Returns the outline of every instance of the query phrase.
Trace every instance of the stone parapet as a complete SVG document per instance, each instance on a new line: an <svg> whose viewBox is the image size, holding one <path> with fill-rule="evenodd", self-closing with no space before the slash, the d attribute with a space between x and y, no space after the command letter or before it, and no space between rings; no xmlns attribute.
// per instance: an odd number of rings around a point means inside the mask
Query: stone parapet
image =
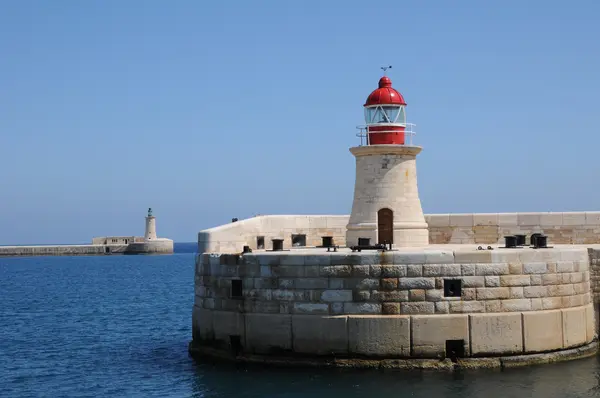
<svg viewBox="0 0 600 398"><path fill-rule="evenodd" d="M424 218L429 228L429 244L494 244L503 241L504 235L542 233L548 235L548 244L600 244L600 212L549 212L547 213L486 213L464 214L425 214ZM349 215L264 215L201 231L198 236L199 253L210 252L232 253L241 252L244 244L256 249L257 236L265 236L265 249L271 249L271 238L284 238L284 247L291 247L291 234L306 234L306 246L318 246L321 242L321 236L333 236L337 244L346 246L346 227L349 222ZM373 243L376 236L371 235Z"/></svg>
<svg viewBox="0 0 600 398"><path fill-rule="evenodd" d="M345 245L346 227L348 220L348 216L325 215L308 216L286 215L270 215L268 216L259 216L200 231L198 235L198 253L210 252L227 253L240 253L245 245L254 250L258 248L258 242L261 237L264 244L264 249L272 249L271 239L283 239L285 248L292 248L292 235L305 235L306 246L317 246L322 244L322 236L331 236L337 245Z"/></svg>
<svg viewBox="0 0 600 398"><path fill-rule="evenodd" d="M430 243L439 244L451 243L456 244L464 243L491 244L499 242L507 235L541 233L548 236L548 242L555 244L595 244L600 243L600 212L548 212L546 213L498 213L452 214L430 214L425 216L430 232Z"/></svg>

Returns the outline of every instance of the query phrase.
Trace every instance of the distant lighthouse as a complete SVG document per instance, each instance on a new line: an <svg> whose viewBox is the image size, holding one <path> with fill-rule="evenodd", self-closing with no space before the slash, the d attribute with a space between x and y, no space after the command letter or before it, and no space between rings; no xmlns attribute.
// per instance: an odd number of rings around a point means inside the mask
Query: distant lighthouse
<svg viewBox="0 0 600 398"><path fill-rule="evenodd" d="M369 239L370 244L379 243L391 243L397 247L424 246L429 242L428 226L424 217L418 193L416 167L416 157L423 148L412 145L413 125L406 122L406 103L402 95L392 87L392 80L384 74L379 81L379 86L368 97L364 105L366 126L361 127L361 145L349 149L356 158L356 175L353 204L346 235L346 245L351 246L359 244L359 238ZM405 143L408 134L409 146ZM364 146L362 138L367 139Z"/></svg>
<svg viewBox="0 0 600 398"><path fill-rule="evenodd" d="M150 207L148 210L148 214L146 217L146 222L144 240L147 241L151 240L155 240L157 239L156 228L156 222L155 218L152 214L152 210Z"/></svg>

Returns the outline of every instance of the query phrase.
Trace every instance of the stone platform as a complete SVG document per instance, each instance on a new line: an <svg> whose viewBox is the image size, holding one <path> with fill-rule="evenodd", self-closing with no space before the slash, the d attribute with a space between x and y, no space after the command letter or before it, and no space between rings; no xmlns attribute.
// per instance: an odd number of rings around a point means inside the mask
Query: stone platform
<svg viewBox="0 0 600 398"><path fill-rule="evenodd" d="M174 244L173 240L164 238L158 238L150 241L138 242L133 242L128 245L125 251L125 254L172 254L174 251Z"/></svg>
<svg viewBox="0 0 600 398"><path fill-rule="evenodd" d="M193 340L189 347L192 354L228 357L243 360L293 364L310 363L326 366L390 366L439 367L444 358L468 366L487 366L511 363L523 364L581 357L595 352L596 322L591 296L588 246L560 245L546 249L519 248L505 249L494 245L492 250L477 250L477 245L431 245L426 248L404 248L388 252L365 251L352 253L348 248L331 253L321 248L294 249L279 252L261 251L245 254L202 254L197 257L195 276L195 301L193 309Z"/></svg>
<svg viewBox="0 0 600 398"><path fill-rule="evenodd" d="M24 246L0 246L0 257L17 257L40 256L87 256L113 254L124 254L128 245L122 244L100 245L91 244L93 245L46 245Z"/></svg>
<svg viewBox="0 0 600 398"><path fill-rule="evenodd" d="M126 244L103 244L81 245L48 245L26 246L0 246L0 257L17 257L40 256L83 256L104 255L127 254L172 254L174 251L174 242L169 239L162 239L146 242L133 242Z"/></svg>

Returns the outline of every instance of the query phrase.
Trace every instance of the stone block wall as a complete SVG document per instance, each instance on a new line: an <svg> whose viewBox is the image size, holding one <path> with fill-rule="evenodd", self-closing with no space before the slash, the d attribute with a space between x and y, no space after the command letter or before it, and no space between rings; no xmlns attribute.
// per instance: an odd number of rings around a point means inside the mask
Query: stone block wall
<svg viewBox="0 0 600 398"><path fill-rule="evenodd" d="M596 333L600 332L600 265L600 248L596 247L588 248L589 255L590 271L590 276L591 290L594 306L596 317Z"/></svg>
<svg viewBox="0 0 600 398"><path fill-rule="evenodd" d="M587 249L583 248L538 250L526 249L483 251L428 250L419 252L355 253L329 253L307 254L303 251L280 254L276 252L239 255L231 254L205 254L197 256L195 304L205 309L248 313L319 314L434 314L535 311L583 306L591 303L590 276ZM462 280L462 297L444 297L444 279ZM240 280L242 292L240 297L231 297L233 280Z"/></svg>
<svg viewBox="0 0 600 398"><path fill-rule="evenodd" d="M591 248L587 250L589 251L590 272L591 276L590 276L592 291L594 297L596 301L600 301L600 249L596 248Z"/></svg>
<svg viewBox="0 0 600 398"><path fill-rule="evenodd" d="M426 315L330 315L237 313L221 311L213 311L194 306L192 318L193 330L193 344L197 347L217 348L227 353L236 351L234 355L301 356L322 356L340 358L392 359L397 358L441 358L449 355L447 348L448 342L459 343L465 357L495 357L558 351L582 346L595 340L592 305L564 309L527 312ZM526 362L515 358L521 365Z"/></svg>
<svg viewBox="0 0 600 398"><path fill-rule="evenodd" d="M448 342L462 344L465 356L503 356L549 352L557 353L572 348L585 351L584 345L597 338L600 294L600 249L594 213L530 213L510 215L426 215L435 243L494 244L506 234L543 232L549 236L549 244L583 242L589 244L538 250L528 248L516 249L474 250L476 246L457 246L405 249L384 253L352 253L346 249L329 253L324 250L296 249L284 252L257 252L241 255L209 252L221 243L214 230L203 231L200 254L196 259L195 282L195 300L192 313L193 345L229 350L235 347L245 354L270 355L285 354L357 358L438 358L447 355ZM291 234L294 216L284 216L267 226L270 215L259 221L250 218L254 230L242 225L226 226L222 238L243 237L228 248L235 253L269 228L274 237L281 228ZM343 238L345 216L337 216L332 224L327 224L328 216L311 218L314 224L336 225L337 243ZM462 281L461 297L444 297L445 279ZM313 233L315 245L320 244L320 235ZM237 287L239 296L232 296L234 280Z"/></svg>
<svg viewBox="0 0 600 398"><path fill-rule="evenodd" d="M163 238L159 238L151 241L137 242L131 243L126 247L125 253L130 254L141 254L146 253L165 254L169 254L174 252L174 244L173 240Z"/></svg>
<svg viewBox="0 0 600 398"><path fill-rule="evenodd" d="M145 242L139 243L135 242L127 244L111 244L105 245L101 244L85 245L75 245L23 246L0 246L0 257L5 256L68 256L91 255L122 254L137 254L160 253L164 254L173 253L174 249L173 240L161 238L151 242Z"/></svg>
<svg viewBox="0 0 600 398"><path fill-rule="evenodd" d="M430 234L430 243L439 244L453 243L460 244L491 244L503 241L505 235L541 233L547 235L549 244L595 244L600 243L600 212L549 212L547 213L491 213L469 214L436 214L426 215Z"/></svg>
<svg viewBox="0 0 600 398"><path fill-rule="evenodd" d="M257 249L257 237L262 236L264 239L265 249L272 249L271 239L284 239L284 248L292 247L292 234L306 234L306 246L321 246L323 236L332 236L336 244L345 245L346 227L348 220L348 216L325 215L319 216L269 215L271 216L259 216L227 224L199 232L198 237L198 253L210 252L231 253L238 253L242 251L244 245L248 245L252 249Z"/></svg>
<svg viewBox="0 0 600 398"><path fill-rule="evenodd" d="M126 252L128 245L116 245L63 245L41 246L0 246L0 256L66 256L89 255L102 255L110 253L114 254Z"/></svg>
<svg viewBox="0 0 600 398"><path fill-rule="evenodd" d="M515 249L487 251L433 250L370 253L332 252L309 250L243 254L203 254L197 256L195 272L195 299L192 315L194 344L227 351L240 350L247 354L274 355L300 355L390 358L437 358L447 355L447 342L460 342L466 356L489 356L522 354L561 350L581 346L592 341L596 337L594 311L591 302L588 251L584 248L558 248L545 250ZM463 285L461 297L444 297L444 279L461 280Z"/></svg>
<svg viewBox="0 0 600 398"><path fill-rule="evenodd" d="M425 219L429 227L429 244L494 244L503 241L503 236L520 233L530 235L534 233L543 233L547 235L549 244L600 244L600 212L556 212L552 213L490 213L468 214L426 214ZM284 215L269 215L256 217L201 231L198 236L199 253L212 252L233 253L240 252L245 244L256 249L256 236L265 236L265 248L271 248L271 238L285 238L284 247L291 247L291 234L302 233L307 235L307 246L314 246L320 244L322 235L333 235L337 244L344 246L346 242L346 227L349 221L349 216L315 215L306 216Z"/></svg>

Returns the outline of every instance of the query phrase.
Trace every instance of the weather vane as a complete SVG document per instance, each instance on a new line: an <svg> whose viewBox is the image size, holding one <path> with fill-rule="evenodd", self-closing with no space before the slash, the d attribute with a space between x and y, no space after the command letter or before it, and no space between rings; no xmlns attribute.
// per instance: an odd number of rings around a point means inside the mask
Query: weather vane
<svg viewBox="0 0 600 398"><path fill-rule="evenodd" d="M380 68L384 71L384 75L385 77L386 73L387 70L392 68L392 66L390 65L388 66L384 66Z"/></svg>

